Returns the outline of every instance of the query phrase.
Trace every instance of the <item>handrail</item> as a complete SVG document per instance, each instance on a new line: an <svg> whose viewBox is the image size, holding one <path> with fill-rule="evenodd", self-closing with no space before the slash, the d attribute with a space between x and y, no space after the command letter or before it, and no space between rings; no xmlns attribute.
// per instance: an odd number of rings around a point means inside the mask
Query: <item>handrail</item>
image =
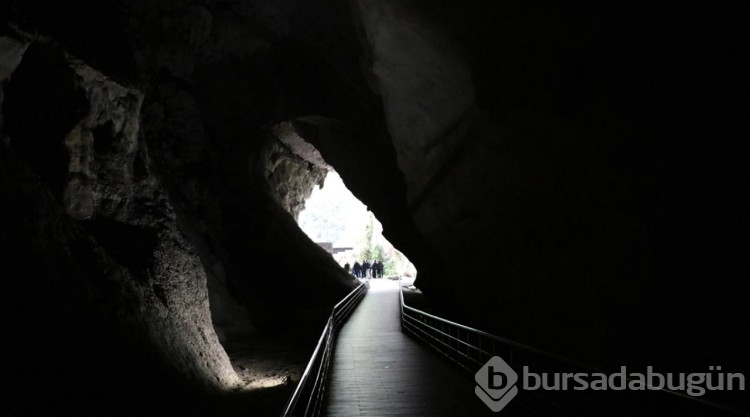
<svg viewBox="0 0 750 417"><path fill-rule="evenodd" d="M330 364L337 331L357 306L369 288L369 281L365 280L334 306L314 351L299 381L295 390L286 403L281 414L282 417L306 417L319 415L323 405L325 385ZM315 379L310 379L313 374ZM300 401L307 398L306 402Z"/></svg>
<svg viewBox="0 0 750 417"><path fill-rule="evenodd" d="M526 365L533 369L542 370L548 369L554 372L568 372L574 370L610 374L611 372L559 355L510 340L433 315L405 304L401 279L399 279L399 287L402 330L421 340L472 374L476 373L492 356L499 355L514 368ZM744 411L666 388L647 391L656 395L662 393L669 394L674 400L689 400L696 404L711 407L714 411L719 410L732 414L749 415ZM635 406L622 409L579 395L576 400L586 402L589 411L593 408L611 414L633 415ZM670 399L658 398L652 398L647 410L641 409L634 412L647 412L643 415L657 415L657 403L662 404ZM556 398L556 402L553 407L560 411L572 412Z"/></svg>

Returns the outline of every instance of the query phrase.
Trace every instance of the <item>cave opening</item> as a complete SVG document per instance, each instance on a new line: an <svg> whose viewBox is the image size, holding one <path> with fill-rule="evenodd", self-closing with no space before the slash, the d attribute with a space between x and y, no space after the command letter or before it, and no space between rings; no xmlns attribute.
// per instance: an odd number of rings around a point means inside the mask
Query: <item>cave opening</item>
<svg viewBox="0 0 750 417"><path fill-rule="evenodd" d="M326 161L316 147L301 136L292 122L284 122L270 129L269 141L264 154L265 176L274 196L282 207L293 217L300 229L316 244L326 251L337 264L355 276L397 279L401 278L411 284L416 277L417 272L413 263L385 237L382 223L376 218L375 214L348 189L344 180L334 167ZM382 264L379 272L364 269L365 262L370 266L375 262ZM362 267L360 275L355 273L357 266ZM377 172L372 179L377 180Z"/></svg>
<svg viewBox="0 0 750 417"><path fill-rule="evenodd" d="M366 260L383 262L383 273L375 273L376 277L391 278L401 278L407 281L413 281L417 273L416 269L409 259L383 236L383 225L368 208L352 194L336 171L331 169L326 176L322 184L314 188L305 202L305 206L297 218L298 225L314 242L330 253L339 265L353 267L356 263L363 264Z"/></svg>

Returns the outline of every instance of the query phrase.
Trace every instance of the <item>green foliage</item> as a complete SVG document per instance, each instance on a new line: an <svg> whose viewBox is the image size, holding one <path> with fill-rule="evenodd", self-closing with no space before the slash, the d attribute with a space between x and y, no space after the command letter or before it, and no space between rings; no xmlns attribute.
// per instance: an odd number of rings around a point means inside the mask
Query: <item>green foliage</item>
<svg viewBox="0 0 750 417"><path fill-rule="evenodd" d="M376 256L375 253L375 249L373 239L373 229L374 231L373 222L373 216L372 212L368 212L368 220L365 227L365 231L363 239L362 249L359 255L360 260L368 259L372 259ZM380 251L382 252L382 248Z"/></svg>
<svg viewBox="0 0 750 417"><path fill-rule="evenodd" d="M309 199L306 203L306 209L301 212L298 217L298 223L301 229L305 231L313 241L320 242L335 242L344 233L346 225L343 222L337 221L337 214L341 213L344 209L343 204L339 201L331 199Z"/></svg>
<svg viewBox="0 0 750 417"><path fill-rule="evenodd" d="M387 258L383 260L384 266L384 276L397 275L398 273L400 262L401 262L399 253L394 251L393 256Z"/></svg>
<svg viewBox="0 0 750 417"><path fill-rule="evenodd" d="M376 259L381 260L383 259L383 251L384 253L382 246L378 245L372 246L370 251L372 255L372 259Z"/></svg>
<svg viewBox="0 0 750 417"><path fill-rule="evenodd" d="M404 271L409 261L403 254L391 247L387 248L383 247L378 241L374 235L374 216L370 211L361 242L361 249L358 254L357 261L370 260L379 260L383 262L383 272L384 276L398 275Z"/></svg>

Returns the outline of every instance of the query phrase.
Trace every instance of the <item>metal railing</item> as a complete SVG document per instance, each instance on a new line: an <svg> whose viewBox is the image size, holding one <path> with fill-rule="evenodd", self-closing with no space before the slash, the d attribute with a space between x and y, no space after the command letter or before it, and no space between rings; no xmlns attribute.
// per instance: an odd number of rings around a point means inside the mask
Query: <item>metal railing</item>
<svg viewBox="0 0 750 417"><path fill-rule="evenodd" d="M369 288L369 282L365 280L361 283L344 298L335 305L313 353L303 373L295 390L285 405L281 417L306 417L319 415L324 402L325 387L332 356L336 335L341 326L357 306Z"/></svg>
<svg viewBox="0 0 750 417"><path fill-rule="evenodd" d="M499 356L520 374L524 365L536 374L593 373L611 374L611 372L482 331L416 309L405 304L403 287L400 282L401 329L419 339L473 375L494 356ZM644 391L543 391L525 391L526 400L522 406L541 415L654 416L686 414L694 415L696 411L713 416L750 415L745 411L664 388Z"/></svg>

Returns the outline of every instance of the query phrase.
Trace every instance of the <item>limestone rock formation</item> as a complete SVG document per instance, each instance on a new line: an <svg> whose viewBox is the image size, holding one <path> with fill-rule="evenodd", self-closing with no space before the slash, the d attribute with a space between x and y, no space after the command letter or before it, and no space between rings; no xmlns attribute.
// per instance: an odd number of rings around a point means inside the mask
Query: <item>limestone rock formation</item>
<svg viewBox="0 0 750 417"><path fill-rule="evenodd" d="M153 395L177 395L173 388L156 388L169 382L168 375L176 374L181 388L220 391L233 388L239 381L212 327L205 274L197 255L179 230L164 189L149 167L147 150L140 142L140 109L143 95L140 90L119 84L51 45L37 40L26 52L5 86L3 129L8 133L9 146L2 148L3 242L8 258L3 260L4 276L14 281L6 288L14 297L6 304L12 312L11 331L22 356L35 352L39 357L24 365L28 372L56 387L50 401L64 401L69 409L90 412L103 405L89 397L111 398L110 390L128 389L124 384L142 384L155 390ZM74 375L102 382L96 385L83 385ZM161 370L155 381L148 381L156 365ZM26 404L16 411L33 410L36 405ZM60 111L70 105L78 105L66 113ZM60 89L56 83L66 83L67 89ZM31 393L40 387L28 386ZM35 319L33 323L18 318Z"/></svg>
<svg viewBox="0 0 750 417"><path fill-rule="evenodd" d="M297 185L298 171L278 172L276 184L300 194L285 202L270 190L260 152L270 132L260 125L261 118L243 105L259 100L276 100L268 91L236 101L226 100L244 75L238 67L272 76L274 56L268 54L268 41L247 29L243 20L223 9L173 7L176 19L138 20L155 5L130 3L122 13L84 2L61 9L52 4L3 4L2 59L2 206L3 277L16 277L7 290L15 296L8 306L9 329L19 339L13 354L33 361L17 361L9 375L22 375L13 410L23 412L63 409L82 414L106 414L124 396L133 396L164 410L197 413L224 393L241 387L222 345L263 334L294 331L294 326L322 327L330 309L356 283L329 256L303 234L283 206L301 205L314 183L319 183L326 168L321 166ZM59 26L56 20L85 10L98 22L99 37L92 42L75 27ZM66 341L55 355L45 354L48 344ZM117 411L132 416L136 402ZM114 49L102 57L99 41ZM46 402L30 401L35 395L48 397ZM248 61L236 65L233 61L238 54ZM299 332L312 340L316 331ZM148 32L153 29L168 35L164 37Z"/></svg>
<svg viewBox="0 0 750 417"><path fill-rule="evenodd" d="M259 159L264 164L265 175L274 194L283 208L297 220L300 212L305 208L305 202L309 197L314 187L322 187L327 174L331 168L325 161L317 150L296 133L291 123L285 122L271 129L268 142Z"/></svg>

